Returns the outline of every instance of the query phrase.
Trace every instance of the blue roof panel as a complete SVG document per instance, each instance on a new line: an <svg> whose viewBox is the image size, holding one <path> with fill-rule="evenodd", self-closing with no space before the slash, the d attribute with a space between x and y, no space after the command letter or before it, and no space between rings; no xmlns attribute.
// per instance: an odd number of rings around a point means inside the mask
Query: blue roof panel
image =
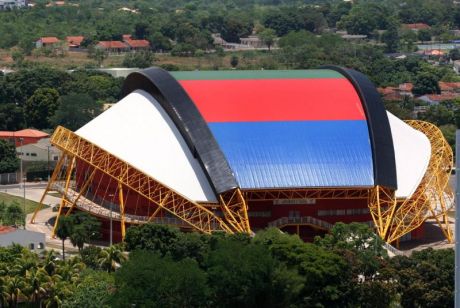
<svg viewBox="0 0 460 308"><path fill-rule="evenodd" d="M374 186L372 153L367 124L366 120L334 120L332 121L291 121L269 122L228 122L208 123L219 145L227 159L240 187L244 189L308 187L365 187Z"/></svg>

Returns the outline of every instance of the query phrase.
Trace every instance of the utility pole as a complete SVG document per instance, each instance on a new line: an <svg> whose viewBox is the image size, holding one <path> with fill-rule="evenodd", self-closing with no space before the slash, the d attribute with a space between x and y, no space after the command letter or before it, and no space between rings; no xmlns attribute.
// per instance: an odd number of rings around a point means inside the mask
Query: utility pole
<svg viewBox="0 0 460 308"><path fill-rule="evenodd" d="M21 136L21 138L19 138L21 147L21 151L20 166L21 181L19 182L22 184L23 194L23 205L24 215L26 215L26 190L24 177L23 170L23 155L24 157L23 140L24 140Z"/></svg>

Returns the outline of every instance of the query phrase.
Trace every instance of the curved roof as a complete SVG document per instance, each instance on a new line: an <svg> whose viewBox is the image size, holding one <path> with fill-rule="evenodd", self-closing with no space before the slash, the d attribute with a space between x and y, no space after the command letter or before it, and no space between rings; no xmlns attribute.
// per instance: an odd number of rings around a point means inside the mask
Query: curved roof
<svg viewBox="0 0 460 308"><path fill-rule="evenodd" d="M253 189L264 188L335 187L384 185L396 189L396 174L393 147L389 123L378 93L365 76L352 70L330 69L295 71L176 72L171 75L160 69L152 68L128 76L124 86L124 93L128 94L136 89L144 89L153 95L168 113L184 137L185 141L200 162L216 192L220 193L235 187Z"/></svg>
<svg viewBox="0 0 460 308"><path fill-rule="evenodd" d="M156 99L143 90L136 90L125 97L116 104L78 130L76 134L95 144L126 162L191 200L205 202L218 202L213 189L198 161L194 156L181 134L172 120Z"/></svg>

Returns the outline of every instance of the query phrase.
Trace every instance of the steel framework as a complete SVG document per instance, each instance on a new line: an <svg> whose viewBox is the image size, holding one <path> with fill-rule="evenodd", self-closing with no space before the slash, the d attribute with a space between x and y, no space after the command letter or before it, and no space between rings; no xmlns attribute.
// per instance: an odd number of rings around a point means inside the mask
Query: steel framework
<svg viewBox="0 0 460 308"><path fill-rule="evenodd" d="M370 194L369 207L379 235L388 242L391 243L397 240L409 232L417 228L428 218L434 218L439 225L447 240L452 243L453 242L452 233L449 222L447 212L453 205L453 193L448 183L453 164L453 155L451 147L447 142L442 133L435 125L422 121L412 120L405 122L415 129L425 134L429 140L431 145L431 155L428 167L421 182L414 192L410 197L403 200L396 199L393 191L388 190L383 187L375 187Z"/></svg>
<svg viewBox="0 0 460 308"><path fill-rule="evenodd" d="M428 218L435 218L447 239L452 242L452 234L446 212L453 206L453 194L448 184L449 177L453 162L452 150L438 128L430 123L419 121L406 121L409 125L425 134L431 142L431 156L428 168L419 186L410 198L402 200L396 199L393 191L381 186L371 187L308 189L258 190L242 190L238 188L219 195L219 204L201 204L188 199L175 191L127 163L72 132L62 127L57 128L51 138L51 142L63 152L52 175L42 198L31 219L33 224L45 196L51 190L55 190L62 194L54 231L65 206L68 206L67 215L76 207L100 217L112 216L112 206L108 209L87 197L87 191L97 172L104 174L116 183L117 190L111 197L117 196L118 209L113 218L121 223L122 238L125 236L126 223L135 224L151 222L171 222L172 218L156 217L163 211L171 214L176 217L176 222L204 233L210 233L215 231L252 233L248 217L248 202L290 199L367 199L371 215L378 233L385 240L390 243L418 227ZM126 212L127 196L132 193L137 194L149 202L153 212L147 216L137 216ZM79 188L76 183L76 165L80 162L88 166L86 176ZM221 210L223 217L216 212L217 207ZM296 223L289 221L289 225Z"/></svg>

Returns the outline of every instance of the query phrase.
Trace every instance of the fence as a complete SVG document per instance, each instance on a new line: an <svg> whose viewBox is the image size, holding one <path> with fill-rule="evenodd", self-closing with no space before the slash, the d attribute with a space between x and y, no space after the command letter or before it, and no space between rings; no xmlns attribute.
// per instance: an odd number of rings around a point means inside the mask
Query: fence
<svg viewBox="0 0 460 308"><path fill-rule="evenodd" d="M18 183L19 177L17 173L2 173L4 174L0 174L0 185L14 184Z"/></svg>

